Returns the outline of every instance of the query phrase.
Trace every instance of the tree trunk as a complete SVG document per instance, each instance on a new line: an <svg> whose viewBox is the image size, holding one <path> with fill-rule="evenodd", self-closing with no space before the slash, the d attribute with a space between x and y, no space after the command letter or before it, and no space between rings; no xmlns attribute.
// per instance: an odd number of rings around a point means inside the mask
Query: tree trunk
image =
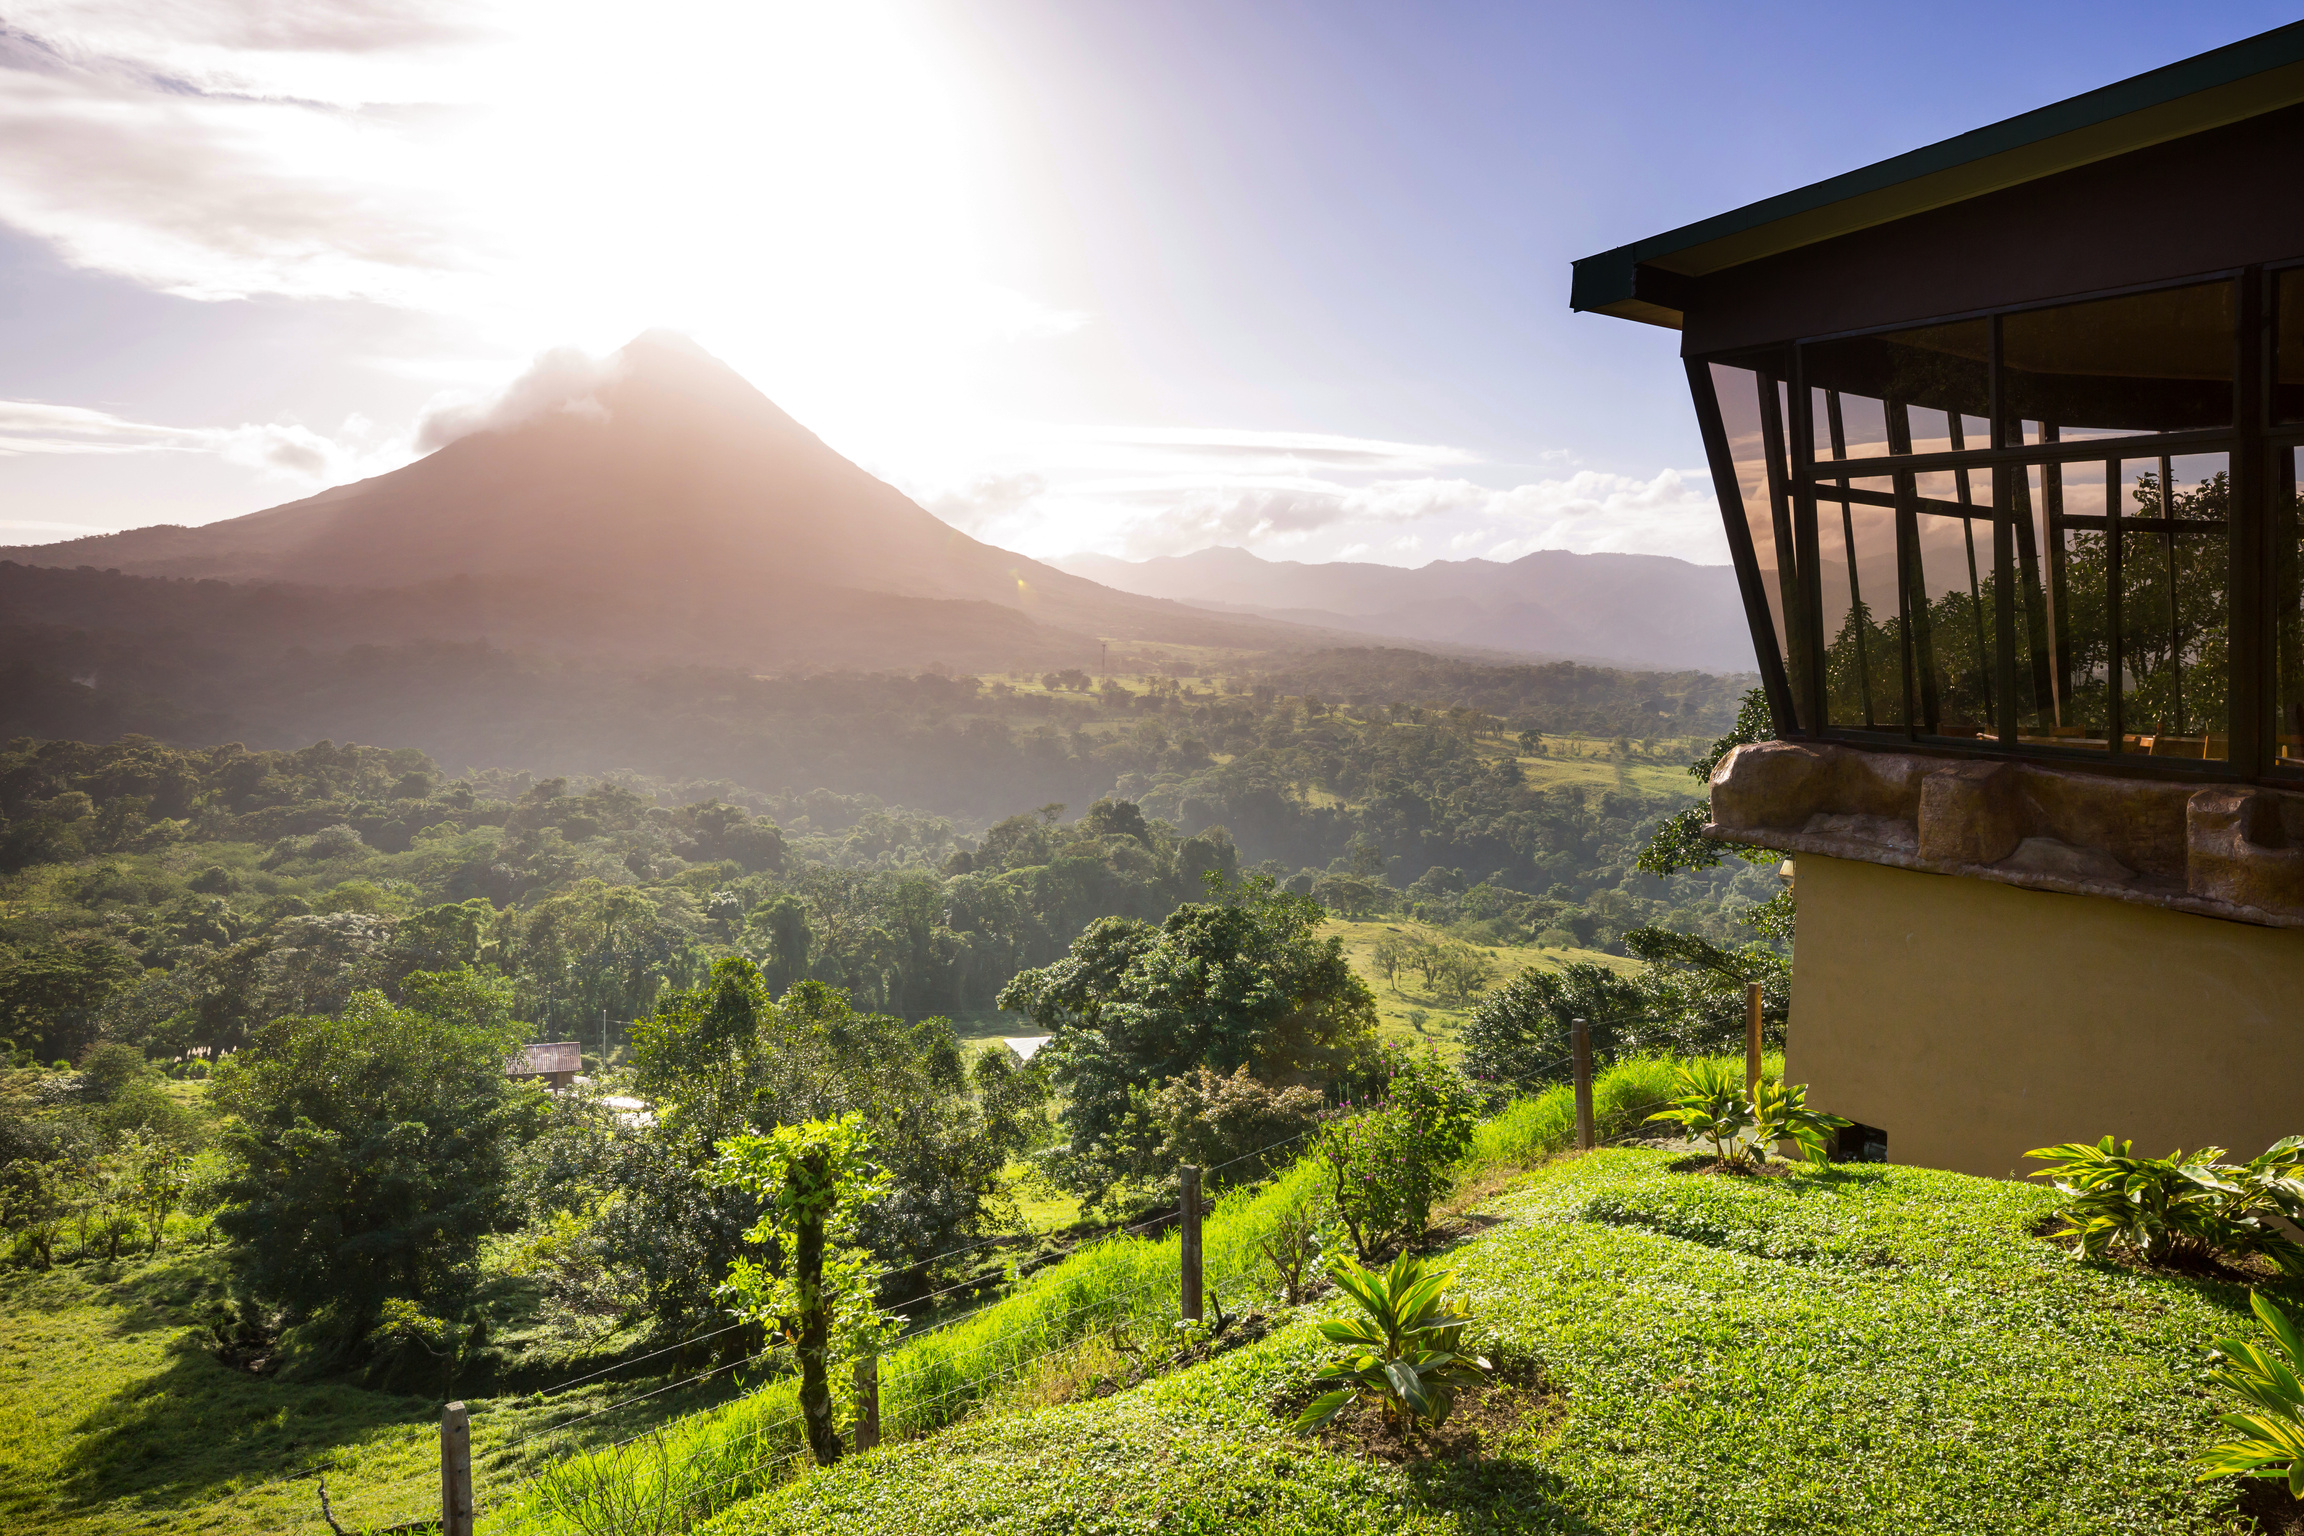
<svg viewBox="0 0 2304 1536"><path fill-rule="evenodd" d="M808 1442L818 1465L829 1466L839 1458L844 1448L836 1429L828 1383L829 1311L821 1284L825 1234L822 1219L804 1219L798 1223L795 1262L801 1312L798 1348L801 1376L798 1398Z"/></svg>

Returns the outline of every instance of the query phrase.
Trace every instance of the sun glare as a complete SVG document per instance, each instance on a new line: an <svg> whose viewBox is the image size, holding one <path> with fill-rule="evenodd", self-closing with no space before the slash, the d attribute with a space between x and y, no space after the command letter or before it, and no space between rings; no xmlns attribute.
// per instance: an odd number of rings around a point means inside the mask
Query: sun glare
<svg viewBox="0 0 2304 1536"><path fill-rule="evenodd" d="M563 10L540 7L512 15L489 78L458 77L481 107L446 114L431 136L444 198L473 211L477 270L447 279L462 309L514 354L572 342L603 350L654 324L688 331L800 416L834 430L869 411L879 432L927 401L970 395L986 344L1064 324L984 272L978 168L986 158L989 127L946 36L919 12L889 4L730 6L689 3L653 9L648 47L636 48L625 25L602 12L570 26Z"/></svg>

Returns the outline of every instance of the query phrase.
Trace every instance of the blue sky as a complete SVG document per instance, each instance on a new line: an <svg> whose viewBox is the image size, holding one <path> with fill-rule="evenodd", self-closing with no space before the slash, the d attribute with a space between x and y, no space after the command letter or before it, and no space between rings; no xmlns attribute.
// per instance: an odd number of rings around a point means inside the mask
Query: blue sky
<svg viewBox="0 0 2304 1536"><path fill-rule="evenodd" d="M35 0L0 23L0 542L236 515L409 461L520 379L579 391L623 339L653 324L685 329L846 452L976 535L1041 556L1088 548L1143 557L1229 542L1287 559L1509 557L1538 547L1620 548L1724 559L1670 333L1565 310L1571 259L1910 148L2295 19L2269 5L1540 5L860 0L837 7L660 3L645 12L523 0L452 5Z"/></svg>

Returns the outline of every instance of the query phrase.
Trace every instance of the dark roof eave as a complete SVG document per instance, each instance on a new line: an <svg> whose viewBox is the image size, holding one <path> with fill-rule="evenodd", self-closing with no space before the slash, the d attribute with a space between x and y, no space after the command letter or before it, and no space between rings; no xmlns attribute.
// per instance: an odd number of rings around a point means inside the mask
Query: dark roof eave
<svg viewBox="0 0 2304 1536"><path fill-rule="evenodd" d="M1702 275L2269 112L2304 101L2304 22L2298 22L1926 147L1573 263L1571 309L1677 326L1679 305L1658 305L1646 290L1661 279Z"/></svg>

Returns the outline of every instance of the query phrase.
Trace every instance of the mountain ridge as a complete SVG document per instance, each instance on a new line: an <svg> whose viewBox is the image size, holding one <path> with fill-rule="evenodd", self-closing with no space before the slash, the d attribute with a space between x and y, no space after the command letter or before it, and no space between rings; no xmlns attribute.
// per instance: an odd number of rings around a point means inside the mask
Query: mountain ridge
<svg viewBox="0 0 2304 1536"><path fill-rule="evenodd" d="M1416 569L1365 562L1275 562L1234 546L1216 546L1183 555L1133 561L1087 553L1056 557L1047 563L1112 587L1220 611L1347 629L1373 636L1641 669L1747 672L1754 668L1749 630L1731 566L1704 566L1662 555L1538 551L1513 561L1437 560Z"/></svg>
<svg viewBox="0 0 2304 1536"><path fill-rule="evenodd" d="M651 331L616 353L591 391L474 431L401 468L260 511L196 527L164 525L0 551L0 558L26 566L111 569L130 575L328 588L412 589L457 576L568 594L614 592L634 609L696 614L719 644L735 647L750 665L778 666L794 658L778 638L828 615L837 628L844 592L894 599L877 617L904 626L903 604L983 604L1021 616L1035 634L988 615L985 642L948 655L957 619L919 610L938 647L915 658L984 666L1014 654L1040 661L1093 659L1099 639L1267 648L1332 640L1254 615L1227 616L1114 589L968 537L837 453L729 368L683 338ZM867 647L879 661L906 649L880 639ZM518 644L529 638L517 628L491 632Z"/></svg>

